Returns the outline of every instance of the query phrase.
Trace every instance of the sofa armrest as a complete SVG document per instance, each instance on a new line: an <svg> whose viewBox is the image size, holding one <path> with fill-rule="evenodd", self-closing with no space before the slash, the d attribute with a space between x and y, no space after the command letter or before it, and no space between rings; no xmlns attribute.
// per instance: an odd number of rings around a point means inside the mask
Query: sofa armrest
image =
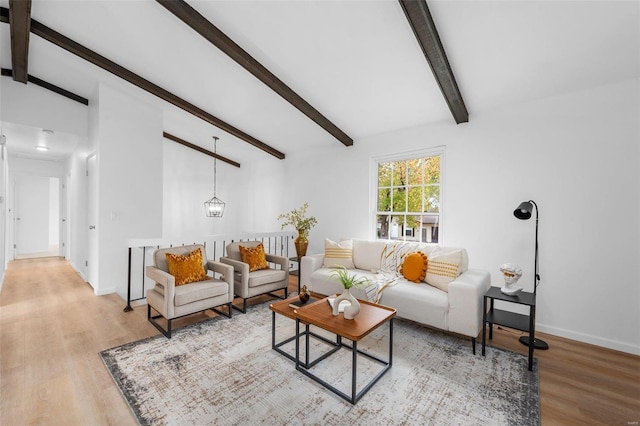
<svg viewBox="0 0 640 426"><path fill-rule="evenodd" d="M300 270L300 279L302 282L303 276L308 281L310 277L313 272L319 269L323 266L324 258L324 254L316 254L314 255L309 255L305 256L301 259Z"/></svg>
<svg viewBox="0 0 640 426"><path fill-rule="evenodd" d="M482 329L482 318L483 296L490 286L490 274L488 271L476 269L469 269L449 284L448 292L449 300L449 309L448 322L450 331L476 338Z"/></svg>
<svg viewBox="0 0 640 426"><path fill-rule="evenodd" d="M171 317L173 314L173 302L175 295L175 277L168 273L154 266L146 266L146 276L155 281L156 285L161 285L164 289L163 307L165 313Z"/></svg>
<svg viewBox="0 0 640 426"><path fill-rule="evenodd" d="M288 274L289 268L289 260L285 257L268 253L266 253L266 258L268 262L271 262L281 266L281 269L287 272Z"/></svg>

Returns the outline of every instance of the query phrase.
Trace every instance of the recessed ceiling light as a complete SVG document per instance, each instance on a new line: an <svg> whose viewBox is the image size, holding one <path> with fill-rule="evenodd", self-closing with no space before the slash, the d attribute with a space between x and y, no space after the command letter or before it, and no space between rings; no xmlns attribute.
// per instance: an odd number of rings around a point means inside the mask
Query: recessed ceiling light
<svg viewBox="0 0 640 426"><path fill-rule="evenodd" d="M48 151L48 147L39 145L35 147L37 148L36 149L40 151Z"/></svg>

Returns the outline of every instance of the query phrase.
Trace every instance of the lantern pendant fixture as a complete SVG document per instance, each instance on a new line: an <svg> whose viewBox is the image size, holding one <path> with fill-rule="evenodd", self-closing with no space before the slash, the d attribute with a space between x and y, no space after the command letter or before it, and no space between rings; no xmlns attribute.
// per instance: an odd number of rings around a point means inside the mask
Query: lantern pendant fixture
<svg viewBox="0 0 640 426"><path fill-rule="evenodd" d="M206 217L222 217L223 215L226 203L216 197L216 188L217 164L217 160L214 156L214 196L208 200L204 202ZM218 153L217 152L217 142L219 138L213 135L214 143L214 154Z"/></svg>

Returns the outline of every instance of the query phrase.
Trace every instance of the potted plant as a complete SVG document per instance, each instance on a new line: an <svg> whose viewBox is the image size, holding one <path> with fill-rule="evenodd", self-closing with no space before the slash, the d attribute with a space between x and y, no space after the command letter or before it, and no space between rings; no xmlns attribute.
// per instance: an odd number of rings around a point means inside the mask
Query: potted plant
<svg viewBox="0 0 640 426"><path fill-rule="evenodd" d="M298 233L298 237L294 240L297 256L299 258L305 256L308 245L308 236L310 229L317 224L317 219L313 216L306 217L308 207L308 203L305 202L299 209L293 209L290 213L281 214L276 218L279 220L284 220L281 225L281 229L283 229L289 225L294 226Z"/></svg>
<svg viewBox="0 0 640 426"><path fill-rule="evenodd" d="M340 302L345 301L350 302L344 309L344 319L353 319L360 311L360 305L357 299L351 294L350 290L351 288L363 286L369 284L370 280L365 277L359 277L354 273L350 275L347 268L343 266L338 266L330 273L330 277L341 283L345 290L342 294L336 297L333 303L333 315L337 316L339 312L339 308Z"/></svg>

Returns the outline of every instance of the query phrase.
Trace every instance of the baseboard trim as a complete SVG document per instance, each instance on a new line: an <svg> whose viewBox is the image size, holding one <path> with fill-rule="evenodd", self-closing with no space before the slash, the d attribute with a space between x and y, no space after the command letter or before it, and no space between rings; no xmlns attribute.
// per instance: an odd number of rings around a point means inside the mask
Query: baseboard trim
<svg viewBox="0 0 640 426"><path fill-rule="evenodd" d="M84 274L75 264L75 263L68 259L67 260L68 262L80 277L86 282L88 282L87 278Z"/></svg>
<svg viewBox="0 0 640 426"><path fill-rule="evenodd" d="M99 289L94 289L94 294L98 296L105 295L109 294L116 293L116 288L115 288L111 287L113 288Z"/></svg>
<svg viewBox="0 0 640 426"><path fill-rule="evenodd" d="M635 355L640 355L640 345L636 345L626 342L603 338L601 337L555 327L552 327L540 324L536 324L536 331L545 333L577 341L594 345Z"/></svg>

